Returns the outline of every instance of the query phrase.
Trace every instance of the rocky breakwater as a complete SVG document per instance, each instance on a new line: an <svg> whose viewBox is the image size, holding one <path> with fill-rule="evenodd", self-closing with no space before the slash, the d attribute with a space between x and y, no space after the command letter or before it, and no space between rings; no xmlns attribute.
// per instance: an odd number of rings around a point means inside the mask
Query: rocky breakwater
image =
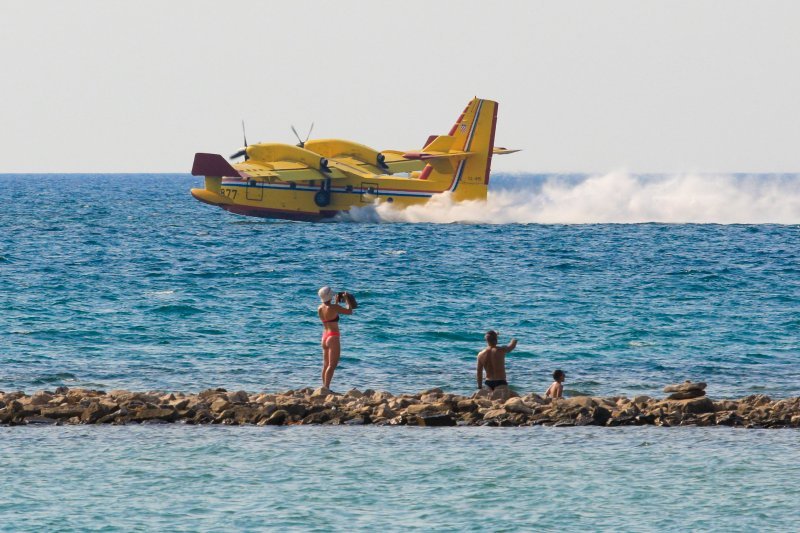
<svg viewBox="0 0 800 533"><path fill-rule="evenodd" d="M553 400L534 394L519 396L509 390L481 391L471 396L451 394L436 388L416 394L395 395L382 391L353 389L341 395L323 388L294 390L275 394L211 389L195 394L154 392L104 391L61 387L53 391L40 391L30 395L20 392L0 392L0 425L54 424L163 424L179 422L189 424L262 425L320 424L345 425L480 426L623 426L627 425L702 426L720 425L753 428L800 428L800 397L778 400L762 395L754 395L736 400L712 400L705 395L706 384L686 382L665 387L666 398L660 399L642 395L631 398L622 396L596 397L582 396Z"/></svg>

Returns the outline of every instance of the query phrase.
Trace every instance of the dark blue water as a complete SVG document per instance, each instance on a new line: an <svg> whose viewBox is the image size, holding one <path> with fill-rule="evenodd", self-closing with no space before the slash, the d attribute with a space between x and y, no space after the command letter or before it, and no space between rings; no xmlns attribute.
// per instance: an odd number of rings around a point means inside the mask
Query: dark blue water
<svg viewBox="0 0 800 533"><path fill-rule="evenodd" d="M737 397L756 392L779 396L800 395L800 176L703 178L607 176L495 177L487 205L448 205L402 213L374 210L353 218L377 222L297 223L241 218L193 201L187 190L201 181L187 176L0 176L0 390L54 389L58 385L195 391L214 386L272 391L318 384L320 363L316 289L325 284L355 292L361 305L354 316L342 319L344 356L333 389L366 388L415 391L435 386L466 394L474 388L474 359L486 328L498 328L503 342L516 335L521 345L509 358L510 382L521 392L544 390L555 367L568 371L567 393L608 394L658 393L664 384L687 379L708 381L711 397ZM730 531L794 530L798 521L797 430L749 431L724 428L461 428L457 429L302 427L283 428L159 427L26 427L0 427L0 531L168 530L183 531L327 530L707 530ZM540 224L553 221L590 222L670 221L747 222L742 224Z"/></svg>
<svg viewBox="0 0 800 533"><path fill-rule="evenodd" d="M499 329L502 342L515 335L521 344L509 361L510 382L521 391L545 389L553 368L568 371L567 390L590 394L655 393L666 383L687 379L708 381L711 396L739 396L761 391L775 396L800 395L800 225L637 224L540 225L536 224L325 223L313 224L242 218L194 201L186 192L201 180L177 175L66 175L0 177L0 281L0 390L33 390L61 385L118 388L199 390L211 386L272 391L317 384L320 362L316 291L323 283L355 292L361 305L354 317L343 318L343 359L334 384L338 390L352 387L414 391L436 386L464 393L474 388L473 363L486 328ZM519 180L495 179L495 191L507 182L519 187Z"/></svg>

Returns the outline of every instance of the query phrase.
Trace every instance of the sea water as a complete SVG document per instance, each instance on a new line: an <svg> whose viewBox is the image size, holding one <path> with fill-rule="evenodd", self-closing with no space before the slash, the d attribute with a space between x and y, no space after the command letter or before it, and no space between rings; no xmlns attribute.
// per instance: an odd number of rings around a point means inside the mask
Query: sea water
<svg viewBox="0 0 800 533"><path fill-rule="evenodd" d="M509 381L518 392L544 391L555 368L567 371L566 394L658 394L665 384L689 379L706 381L714 399L760 393L777 397L800 396L800 176L641 176L613 173L595 176L496 176L488 204L462 206L439 198L435 207L401 212L368 206L333 222L314 224L242 218L194 201L187 193L203 181L186 175L38 175L0 176L0 391L52 389L58 386L196 391L209 387L277 391L319 384L320 358L316 289L325 284L357 294L360 309L341 320L343 356L332 387L341 392L353 387L412 393L436 386L461 394L474 391L474 362L486 328L498 329L503 343L516 336L520 346L508 359ZM249 530L258 528L496 530L521 528L639 530L688 529L793 529L798 519L798 431L746 431L721 428L458 428L239 428L162 426L154 427L0 427L0 529L12 531L52 529Z"/></svg>

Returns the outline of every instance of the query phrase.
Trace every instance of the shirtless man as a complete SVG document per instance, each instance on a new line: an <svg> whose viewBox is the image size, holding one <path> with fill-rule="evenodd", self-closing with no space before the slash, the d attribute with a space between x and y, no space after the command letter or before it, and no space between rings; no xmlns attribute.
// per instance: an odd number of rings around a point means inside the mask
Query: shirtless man
<svg viewBox="0 0 800 533"><path fill-rule="evenodd" d="M477 361L477 381L478 389L481 389L483 384L483 374L485 369L486 377L485 385L493 391L496 387L507 385L505 367L505 358L506 354L514 350L517 344L517 340L512 338L510 342L507 346L497 346L498 338L498 333L490 329L485 336L487 347L478 354Z"/></svg>

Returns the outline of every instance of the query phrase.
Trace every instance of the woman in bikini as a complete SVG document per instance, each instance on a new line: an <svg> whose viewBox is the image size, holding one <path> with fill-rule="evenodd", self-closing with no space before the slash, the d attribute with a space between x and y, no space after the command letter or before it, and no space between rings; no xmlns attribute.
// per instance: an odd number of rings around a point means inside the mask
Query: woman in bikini
<svg viewBox="0 0 800 533"><path fill-rule="evenodd" d="M356 306L355 298L346 292L337 294L329 287L325 286L317 292L322 302L318 309L318 314L323 326L323 333L321 342L323 353L323 359L322 380L325 387L330 389L330 384L339 361L341 348L340 343L340 332L338 323L340 315L351 315ZM338 303L343 300L348 304L345 308Z"/></svg>

